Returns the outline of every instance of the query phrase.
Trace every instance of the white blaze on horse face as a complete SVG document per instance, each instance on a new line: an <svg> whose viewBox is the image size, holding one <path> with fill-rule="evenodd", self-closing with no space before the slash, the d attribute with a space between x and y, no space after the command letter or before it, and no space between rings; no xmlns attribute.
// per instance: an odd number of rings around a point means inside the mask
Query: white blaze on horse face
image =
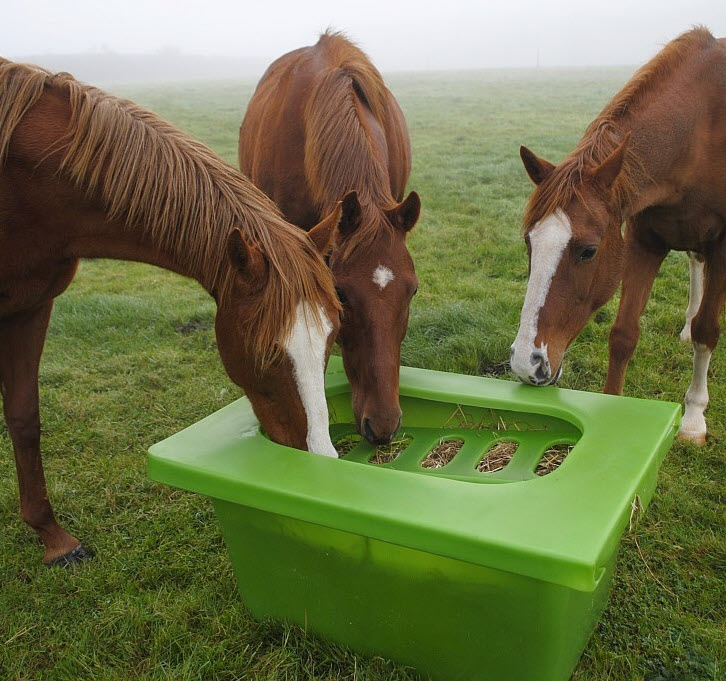
<svg viewBox="0 0 726 681"><path fill-rule="evenodd" d="M381 291L392 281L396 278L391 269L381 264L376 269L373 274L372 279L373 283L379 286Z"/></svg>
<svg viewBox="0 0 726 681"><path fill-rule="evenodd" d="M328 411L324 388L324 368L327 340L333 327L321 306L318 311L321 323L317 325L309 303L299 302L296 312L296 318L290 336L283 345L293 364L294 376L307 419L307 436L306 440L309 451L332 457L338 456L330 438L328 426Z"/></svg>
<svg viewBox="0 0 726 681"><path fill-rule="evenodd" d="M536 347L535 340L537 336L539 316L550 289L551 283L566 248L572 236L572 230L569 218L560 208L542 220L529 232L531 255L530 275L521 314L520 327L512 348L511 361L511 369L522 381L537 384L534 372L541 363L548 364L547 345ZM533 362L533 355L536 351L539 359Z"/></svg>

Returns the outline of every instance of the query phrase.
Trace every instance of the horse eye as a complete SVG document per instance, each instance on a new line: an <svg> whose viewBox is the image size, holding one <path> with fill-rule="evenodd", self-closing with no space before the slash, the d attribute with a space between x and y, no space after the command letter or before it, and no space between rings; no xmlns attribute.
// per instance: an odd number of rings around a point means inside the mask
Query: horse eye
<svg viewBox="0 0 726 681"><path fill-rule="evenodd" d="M339 287L335 287L336 292L338 296L339 300L343 305L347 304L348 300L346 295L343 290Z"/></svg>
<svg viewBox="0 0 726 681"><path fill-rule="evenodd" d="M418 287L417 286L412 295L414 296L416 295L418 291Z"/></svg>
<svg viewBox="0 0 726 681"><path fill-rule="evenodd" d="M581 252L578 259L582 262L587 262L592 260L595 256L597 252L597 247L593 246L589 246L584 248Z"/></svg>

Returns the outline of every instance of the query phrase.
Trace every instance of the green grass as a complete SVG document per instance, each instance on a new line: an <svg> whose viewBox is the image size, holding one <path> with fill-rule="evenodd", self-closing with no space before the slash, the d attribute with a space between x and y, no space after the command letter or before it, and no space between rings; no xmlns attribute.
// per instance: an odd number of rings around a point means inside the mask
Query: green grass
<svg viewBox="0 0 726 681"><path fill-rule="evenodd" d="M365 659L292 629L253 621L243 607L209 501L150 482L145 475L146 447L235 399L241 392L227 380L215 351L212 302L195 283L147 266L98 260L84 263L71 289L57 301L42 368L43 445L50 493L62 522L98 552L97 559L76 571L48 570L40 564L40 543L19 518L13 458L4 425L0 432L0 680L209 679L352 681L402 681L412 675L384 659ZM423 215L409 242L421 282L403 352L405 364L476 374L498 372L516 332L528 267L518 225L530 188L517 154L520 142L555 162L575 144L587 124L628 76L628 70L498 71L390 77L389 82L408 117L415 154L410 187L423 195ZM578 681L721 681L726 678L726 404L724 352L718 348L712 361L711 402L707 415L711 438L706 448L676 443L665 461L652 505L626 535L611 601L573 677ZM682 253L667 259L644 317L642 339L627 375L626 394L681 401L690 380L691 349L677 341L687 300L687 265ZM223 82L115 89L172 120L236 165L237 129L254 83ZM602 388L607 365L607 337L616 309L616 300L599 312L567 355L562 386L591 390Z"/></svg>

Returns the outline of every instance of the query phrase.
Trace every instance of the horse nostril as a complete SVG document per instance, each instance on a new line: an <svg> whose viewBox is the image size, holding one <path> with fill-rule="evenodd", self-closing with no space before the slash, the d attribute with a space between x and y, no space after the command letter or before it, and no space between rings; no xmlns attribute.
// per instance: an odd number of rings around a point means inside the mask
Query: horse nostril
<svg viewBox="0 0 726 681"><path fill-rule="evenodd" d="M548 382L551 378L551 374L549 362L543 352L539 351L533 351L530 357L530 362L534 369L533 377L536 385L541 385Z"/></svg>
<svg viewBox="0 0 726 681"><path fill-rule="evenodd" d="M377 446L390 444L393 434L387 435L383 435L376 434L372 427L368 417L364 417L362 421L362 433L368 442L372 445Z"/></svg>
<svg viewBox="0 0 726 681"><path fill-rule="evenodd" d="M549 380L549 372L545 371L542 363L536 368L534 376L540 382L544 382Z"/></svg>
<svg viewBox="0 0 726 681"><path fill-rule="evenodd" d="M365 416L362 422L363 429L362 427L364 437L372 444L373 444L376 439L376 436L370 424L370 420Z"/></svg>

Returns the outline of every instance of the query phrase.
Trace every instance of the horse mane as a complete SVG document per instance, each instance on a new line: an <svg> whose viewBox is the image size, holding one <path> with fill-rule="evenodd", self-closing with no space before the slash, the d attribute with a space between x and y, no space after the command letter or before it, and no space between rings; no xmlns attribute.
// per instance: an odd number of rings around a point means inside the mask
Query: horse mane
<svg viewBox="0 0 726 681"><path fill-rule="evenodd" d="M584 174L602 163L621 143L627 131L619 124L625 116L631 113L653 93L676 68L694 52L717 44L716 40L705 27L696 27L670 42L652 59L639 69L590 124L577 146L533 192L526 208L523 220L523 233L529 231L534 225L559 208L564 208L575 198L586 204L581 191ZM621 207L633 200L640 179L648 177L648 173L631 143L626 150L622 168L612 188L613 201Z"/></svg>
<svg viewBox="0 0 726 681"><path fill-rule="evenodd" d="M324 51L331 65L323 69L316 77L306 111L305 174L316 203L327 213L348 191L357 190L363 213L360 227L346 240L343 252L333 254L334 258L345 259L360 247L368 245L382 229L393 230L383 211L394 207L396 202L392 196L386 158L381 158L377 153L365 127L359 118L356 102L356 97L368 107L381 127L385 128L390 96L381 75L364 52L341 33L325 31L313 49Z"/></svg>
<svg viewBox="0 0 726 681"><path fill-rule="evenodd" d="M317 323L322 323L317 312L325 300L337 300L330 274L307 234L285 222L272 202L246 178L207 148L148 110L79 82L68 73L53 74L41 68L0 59L0 169L7 157L13 131L25 114L48 89L68 97L71 117L65 135L50 148L44 158L55 152L62 154L59 171L89 196L101 200L109 219L118 220L141 231L152 245L169 253L190 272L201 273L200 282L222 302L230 294L236 272L227 259L226 238L235 227L240 228L246 240L264 254L269 264L268 282L260 294L245 302L250 305L249 341L261 368L282 354L282 340L289 336L299 300L309 301Z"/></svg>

